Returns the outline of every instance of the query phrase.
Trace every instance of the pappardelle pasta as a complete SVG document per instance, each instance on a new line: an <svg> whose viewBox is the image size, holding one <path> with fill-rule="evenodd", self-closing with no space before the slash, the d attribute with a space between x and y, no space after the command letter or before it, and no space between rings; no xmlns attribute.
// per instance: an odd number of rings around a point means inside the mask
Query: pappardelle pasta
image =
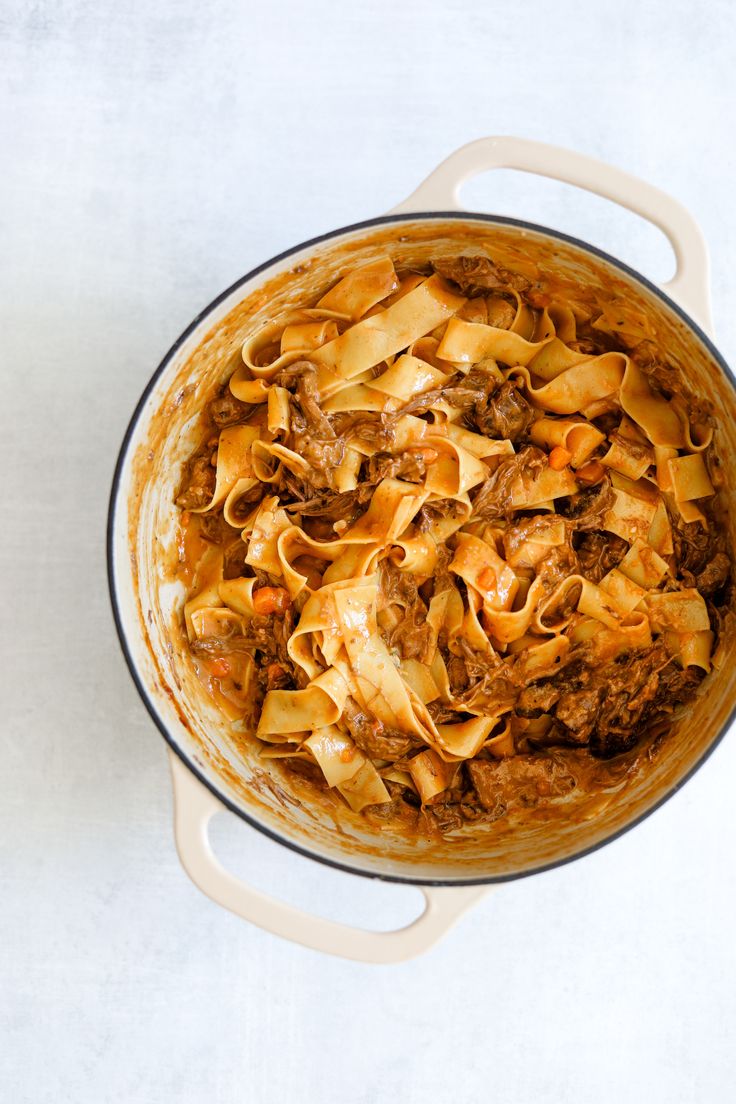
<svg viewBox="0 0 736 1104"><path fill-rule="evenodd" d="M709 418L676 392L645 317L622 302L557 301L524 276L477 252L442 258L422 270L400 269L385 255L350 270L313 305L297 307L246 337L240 365L203 413L204 443L188 464L180 492L182 552L192 583L183 613L190 650L201 676L237 729L257 742L259 754L318 780L354 810L398 818L407 808L431 815L444 830L503 815L510 805L575 786L554 749L570 747L602 760L620 755L665 725L709 670L730 578L730 558L712 506L719 478L709 450L713 433Z"/></svg>

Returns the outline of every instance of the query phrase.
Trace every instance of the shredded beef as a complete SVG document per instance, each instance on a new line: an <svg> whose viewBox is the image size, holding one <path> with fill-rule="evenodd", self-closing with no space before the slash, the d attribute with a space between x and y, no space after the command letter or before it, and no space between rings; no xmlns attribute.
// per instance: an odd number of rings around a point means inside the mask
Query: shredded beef
<svg viewBox="0 0 736 1104"><path fill-rule="evenodd" d="M524 717L534 717L550 711L560 697L560 689L552 682L533 682L522 690L518 697L517 708L518 714Z"/></svg>
<svg viewBox="0 0 736 1104"><path fill-rule="evenodd" d="M684 523L678 515L670 517L672 525L674 549L679 568L684 571L697 575L704 571L720 549L721 538L714 525L711 525L707 531L699 522Z"/></svg>
<svg viewBox="0 0 736 1104"><path fill-rule="evenodd" d="M370 457L367 462L364 482L374 485L386 478L397 478L411 482L420 482L426 473L426 464L419 449L410 449L400 455L395 456L390 453L377 453Z"/></svg>
<svg viewBox="0 0 736 1104"><path fill-rule="evenodd" d="M533 446L526 446L517 453L502 460L492 474L478 489L473 500L473 512L476 517L487 521L511 515L513 511L512 500L515 490L522 489L531 483L536 475L547 465L547 457L543 451Z"/></svg>
<svg viewBox="0 0 736 1104"><path fill-rule="evenodd" d="M246 567L245 561L248 549L246 544L239 536L227 544L224 551L223 576L226 579L238 578L244 574Z"/></svg>
<svg viewBox="0 0 736 1104"><path fill-rule="evenodd" d="M320 398L316 382L316 370L308 361L300 362L292 366L293 371L299 369L296 392L298 402L310 433L326 441L332 441L336 438L328 416L323 412L319 404Z"/></svg>
<svg viewBox="0 0 736 1104"><path fill-rule="evenodd" d="M606 475L599 483L565 499L557 500L556 505L557 512L568 520L577 531L595 530L600 529L605 515L613 502L613 494L610 478Z"/></svg>
<svg viewBox="0 0 736 1104"><path fill-rule="evenodd" d="M596 717L601 695L600 688L592 687L587 689L567 692L560 697L556 704L555 713L557 720L569 730L575 734L576 741L582 744L586 743L596 723Z"/></svg>
<svg viewBox="0 0 736 1104"><path fill-rule="evenodd" d="M589 745L592 753L603 758L610 758L634 747L640 738L643 725L651 722L659 716L668 714L695 690L704 673L698 668L678 668L662 644L655 644L651 649L610 665L604 672L597 672L597 680L604 683L604 694Z"/></svg>
<svg viewBox="0 0 736 1104"><path fill-rule="evenodd" d="M395 428L396 416L388 414L373 414L360 412L334 415L333 420L335 432L338 436L351 436L357 441L369 446L377 451L390 451L395 441ZM405 413L408 408L404 408L400 413Z"/></svg>
<svg viewBox="0 0 736 1104"><path fill-rule="evenodd" d="M657 390L669 395L682 389L682 383L681 374L677 368L663 361L659 347L653 342L649 340L642 340L630 352L631 358L638 366Z"/></svg>
<svg viewBox="0 0 736 1104"><path fill-rule="evenodd" d="M527 808L536 806L543 800L563 796L575 789L577 782L567 763L554 755L539 752L531 755L518 755L497 760L470 760L467 765L470 777L481 803L487 810L497 812L500 805L505 811L519 806Z"/></svg>
<svg viewBox="0 0 736 1104"><path fill-rule="evenodd" d="M384 601L388 604L396 604L402 608L402 616L397 626L390 632L389 645L397 649L403 659L417 659L423 662L430 662L433 638L431 626L427 622L427 608L418 591L416 580L411 573L400 571L390 560L384 560L381 566L381 587Z"/></svg>
<svg viewBox="0 0 736 1104"><path fill-rule="evenodd" d="M207 412L212 422L218 429L222 429L230 425L245 421L254 408L250 405L242 402L233 396L229 388L229 384L225 384L219 395L208 405Z"/></svg>
<svg viewBox="0 0 736 1104"><path fill-rule="evenodd" d="M518 291L524 291L530 287L530 282L526 277L497 265L486 254L464 254L451 258L439 258L432 261L432 266L437 273L457 284L462 293L470 296L479 295L490 290L512 288Z"/></svg>
<svg viewBox="0 0 736 1104"><path fill-rule="evenodd" d="M697 588L705 598L713 598L727 583L731 574L731 565L728 556L722 552L717 552L697 576L696 581Z"/></svg>
<svg viewBox="0 0 736 1104"><path fill-rule="evenodd" d="M297 513L303 517L321 517L333 522L340 520L353 521L361 511L361 504L364 500L358 491L338 492L325 491L327 492L305 500L298 500L285 506L289 513Z"/></svg>
<svg viewBox="0 0 736 1104"><path fill-rule="evenodd" d="M264 678L267 678L267 669L272 664L278 664L287 674L294 687L302 689L309 681L304 671L292 661L287 648L288 641L294 630L295 616L293 609L289 608L285 613L270 615L255 615L248 624L243 639L242 649L255 656Z"/></svg>
<svg viewBox="0 0 736 1104"><path fill-rule="evenodd" d="M629 545L623 538L605 532L585 531L577 548L577 554L581 573L593 582L598 583L611 569L619 564L628 551Z"/></svg>
<svg viewBox="0 0 736 1104"><path fill-rule="evenodd" d="M201 509L210 502L214 493L216 478L216 472L211 462L212 450L208 448L206 452L195 455L189 463L187 473L183 487L176 499L176 505L185 510Z"/></svg>
<svg viewBox="0 0 736 1104"><path fill-rule="evenodd" d="M385 726L377 719L366 714L352 698L345 706L344 714L350 733L357 746L372 758L394 762L404 757L423 745L418 739Z"/></svg>
<svg viewBox="0 0 736 1104"><path fill-rule="evenodd" d="M508 439L515 443L526 437L528 430L534 419L534 411L519 390L515 383L505 382L486 401L484 405L477 404L473 413L470 417L472 428L476 428L487 437L494 439Z"/></svg>

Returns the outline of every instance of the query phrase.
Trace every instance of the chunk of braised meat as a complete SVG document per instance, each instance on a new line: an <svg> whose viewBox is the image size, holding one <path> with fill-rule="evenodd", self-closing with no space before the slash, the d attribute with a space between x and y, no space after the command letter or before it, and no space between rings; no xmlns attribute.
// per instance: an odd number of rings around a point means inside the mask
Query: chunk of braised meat
<svg viewBox="0 0 736 1104"><path fill-rule="evenodd" d="M238 533L225 520L221 509L203 514L199 517L199 532L203 539L216 545L227 543Z"/></svg>
<svg viewBox="0 0 736 1104"><path fill-rule="evenodd" d="M339 438L346 438L351 437L362 443L372 447L376 451L391 451L395 441L396 433L395 428L396 418L390 414L374 414L362 412L356 413L341 413L333 416L333 423L335 432ZM405 407L399 413L403 414L409 409Z"/></svg>
<svg viewBox="0 0 736 1104"><path fill-rule="evenodd" d="M414 658L426 662L430 662L433 637L431 628L427 621L427 607L420 595L415 577L410 572L401 572L390 560L385 560L381 563L380 572L381 598L385 605L397 604L403 611L401 619L396 627L390 633L389 642L391 646L397 648L404 659Z"/></svg>
<svg viewBox="0 0 736 1104"><path fill-rule="evenodd" d="M481 520L491 520L506 516L510 518L514 508L512 502L514 492L533 482L534 478L547 466L547 457L543 451L533 446L526 446L517 453L502 460L492 474L478 489L473 500L473 515Z"/></svg>
<svg viewBox="0 0 736 1104"><path fill-rule="evenodd" d="M591 531L585 531L577 547L577 554L581 573L592 582L597 583L614 567L618 566L628 551L629 545L623 538L610 533Z"/></svg>
<svg viewBox="0 0 736 1104"><path fill-rule="evenodd" d="M579 564L577 554L569 542L557 546L553 546L544 558L536 565L537 577L543 584L547 594L570 576L579 574ZM566 601L572 600L573 604L571 608L575 608L578 595L573 594L566 595ZM565 608L563 612L568 613L570 609Z"/></svg>
<svg viewBox="0 0 736 1104"><path fill-rule="evenodd" d="M725 586L731 575L731 564L727 554L718 551L713 558L696 577L696 584L697 588L705 598L714 598Z"/></svg>
<svg viewBox="0 0 736 1104"><path fill-rule="evenodd" d="M316 488L322 488L328 484L327 473L339 465L344 457L345 443L333 426L329 416L322 411L316 380L316 370L309 361L297 361L279 376L286 382L295 383L295 395L290 404L291 428L286 440L287 445L302 456L313 469L312 480Z"/></svg>
<svg viewBox="0 0 736 1104"><path fill-rule="evenodd" d="M296 397L310 433L326 441L335 440L335 433L328 416L323 411L320 405L320 397L317 385L316 369L307 361L301 361L291 366L293 370L299 372L297 380Z"/></svg>
<svg viewBox="0 0 736 1104"><path fill-rule="evenodd" d="M488 651L481 651L474 649L468 640L462 637L457 637L456 644L460 650L460 655L464 662L468 676L471 682L476 682L481 679L490 678L495 679L505 673L509 673L508 663L492 650Z"/></svg>
<svg viewBox="0 0 736 1104"><path fill-rule="evenodd" d="M280 761L286 770L295 775L306 780L312 785L318 789L326 792L329 788L324 775L318 764L302 757L303 758L285 758Z"/></svg>
<svg viewBox="0 0 736 1104"><path fill-rule="evenodd" d="M246 567L245 562L248 550L246 543L239 537L227 543L224 550L223 571L223 575L224 579L231 579L240 577L245 573Z"/></svg>
<svg viewBox="0 0 736 1104"><path fill-rule="evenodd" d="M483 404L490 394L497 388L499 383L497 373L480 364L475 366L465 375L458 373L451 374L441 388L437 388L417 395L400 408L393 417L399 417L407 414L420 415L425 413L441 400L454 407L467 413L472 411L479 403Z"/></svg>
<svg viewBox="0 0 736 1104"><path fill-rule="evenodd" d="M571 742L582 745L586 744L596 723L598 708L602 692L597 686L577 691L570 691L561 695L556 705L555 714L558 721L569 731L573 738Z"/></svg>
<svg viewBox="0 0 736 1104"><path fill-rule="evenodd" d="M722 549L720 545L722 540L712 519L707 530L698 522L684 523L680 517L670 514L675 558L681 571L690 573L696 576L701 573ZM706 515L709 509L705 506Z"/></svg>
<svg viewBox="0 0 736 1104"><path fill-rule="evenodd" d="M287 446L299 454L311 467L315 476L319 474L322 478L321 487L327 486L329 473L339 466L344 457L345 443L342 439L335 439L327 440L312 436L312 432L306 424L295 424L296 419L292 418L292 430Z"/></svg>
<svg viewBox="0 0 736 1104"><path fill-rule="evenodd" d="M593 318L578 323L576 329L576 338L566 343L574 351L588 355L597 355L606 352L620 349L618 336L598 329L593 326Z"/></svg>
<svg viewBox="0 0 736 1104"><path fill-rule="evenodd" d="M419 532L427 532L439 521L448 520L457 521L465 512L462 505L455 500L445 498L431 501L425 504L418 512L415 518L415 523ZM447 588L447 585L437 586L437 580L441 576L446 583L451 577L442 571L443 566L440 562L434 573L435 585L435 593ZM453 558L453 554L448 550L446 544L438 545L438 555L441 559L446 556L446 562L444 566Z"/></svg>
<svg viewBox="0 0 736 1104"><path fill-rule="evenodd" d="M288 651L287 644L294 630L295 618L294 610L290 607L282 613L255 616L248 622L243 637L243 649L254 655L264 679L268 679L268 668L276 663L287 674L289 684L298 688L304 688L310 681L302 668L295 665Z"/></svg>
<svg viewBox="0 0 736 1104"><path fill-rule="evenodd" d="M568 520L573 528L579 531L594 530L600 529L604 518L613 501L613 494L610 477L606 474L600 482L576 494L556 501L557 512Z"/></svg>
<svg viewBox="0 0 736 1104"><path fill-rule="evenodd" d="M350 524L362 511L362 500L358 491L341 492L328 491L304 501L299 501L285 504L285 509L291 513L297 513L304 517L314 516L326 519L333 523L339 520L347 520Z"/></svg>
<svg viewBox="0 0 736 1104"><path fill-rule="evenodd" d="M541 800L565 795L576 788L577 781L568 764L560 755L537 753L530 755L518 755L498 760L470 760L467 765L471 781L484 808L491 811L519 806L528 808L536 806Z"/></svg>
<svg viewBox="0 0 736 1104"><path fill-rule="evenodd" d="M468 689L470 681L466 664L463 658L449 653L444 656L450 689L453 695L457 696L462 694L462 692Z"/></svg>
<svg viewBox="0 0 736 1104"><path fill-rule="evenodd" d="M449 724L460 723L467 719L467 714L454 708L439 700L435 700L427 705L428 712L436 724Z"/></svg>
<svg viewBox="0 0 736 1104"><path fill-rule="evenodd" d="M422 814L416 796L413 791L388 780L384 780L387 789L391 797L391 801L366 807L363 811L363 815L366 820L379 825L390 823L394 828L398 826L409 832L416 832L417 824Z"/></svg>
<svg viewBox="0 0 736 1104"><path fill-rule="evenodd" d="M512 288L518 291L524 291L530 287L530 281L522 275L511 271L493 262L487 254L462 254L454 257L432 259L432 266L435 272L456 284L464 294L472 297L493 290Z"/></svg>
<svg viewBox="0 0 736 1104"><path fill-rule="evenodd" d="M523 717L535 717L544 713L548 713L560 698L561 692L553 681L532 683L520 692L517 703L517 713Z"/></svg>
<svg viewBox="0 0 736 1104"><path fill-rule="evenodd" d="M642 726L670 713L693 693L704 674L698 667L678 668L662 644L657 643L649 651L633 656L625 657L598 673L597 678L603 685L605 693L599 709L589 746L592 753L600 758L609 758L632 749L641 737Z"/></svg>
<svg viewBox="0 0 736 1104"><path fill-rule="evenodd" d="M472 413L465 418L484 435L493 439L508 439L515 443L526 437L530 426L535 418L533 409L521 393L515 383L506 381L482 404L477 403Z"/></svg>
<svg viewBox="0 0 736 1104"><path fill-rule="evenodd" d="M211 462L212 450L208 449L204 452L200 452L191 459L188 466L182 489L176 499L176 505L185 510L197 510L206 507L212 499L214 492L216 480L216 471Z"/></svg>
<svg viewBox="0 0 736 1104"><path fill-rule="evenodd" d="M420 482L426 474L426 463L421 449L409 449L399 455L393 455L389 453L377 453L370 457L365 466L365 476L361 475L361 482L365 481L369 484L374 485L386 478L397 478L411 482Z"/></svg>
<svg viewBox="0 0 736 1104"><path fill-rule="evenodd" d="M222 389L219 395L208 404L207 411L209 417L215 426L219 429L245 421L252 412L253 406L237 399L231 392L227 383Z"/></svg>
<svg viewBox="0 0 736 1104"><path fill-rule="evenodd" d="M421 746L421 740L385 726L377 719L364 712L353 699L348 699L344 712L344 717L351 735L356 745L366 754L372 758L395 762Z"/></svg>
<svg viewBox="0 0 736 1104"><path fill-rule="evenodd" d="M630 355L632 359L657 389L669 395L683 390L683 382L681 374L678 368L662 360L660 347L652 341L646 339L641 341L631 350Z"/></svg>
<svg viewBox="0 0 736 1104"><path fill-rule="evenodd" d="M424 818L429 818L439 832L445 834L460 829L464 826L465 820L458 801L449 802L439 799L444 798L446 794L441 794L429 804L423 807Z"/></svg>

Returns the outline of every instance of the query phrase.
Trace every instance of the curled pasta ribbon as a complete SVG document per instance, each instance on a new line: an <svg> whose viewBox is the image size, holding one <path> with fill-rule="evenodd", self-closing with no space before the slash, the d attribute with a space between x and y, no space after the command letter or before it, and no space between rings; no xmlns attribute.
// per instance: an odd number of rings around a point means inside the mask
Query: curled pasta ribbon
<svg viewBox="0 0 736 1104"><path fill-rule="evenodd" d="M669 401L653 392L644 374L633 361L626 358L627 362L625 373L621 383L620 394L621 407L644 431L653 445L680 448L685 447L685 436L682 422Z"/></svg>
<svg viewBox="0 0 736 1104"><path fill-rule="evenodd" d="M429 434L426 438L427 446L437 451L438 459L429 466L425 480L425 487L427 491L439 498L458 497L485 480L489 474L489 468L471 452L455 440L448 437L440 437Z"/></svg>
<svg viewBox="0 0 736 1104"><path fill-rule="evenodd" d="M342 716L349 689L337 668L331 667L314 678L308 687L303 690L271 690L266 694L256 734L261 737L268 734L278 735L296 733L333 724Z"/></svg>
<svg viewBox="0 0 736 1104"><path fill-rule="evenodd" d="M441 323L447 321L465 301L464 297L454 294L438 276L431 276L380 313L362 320L312 354L311 358L327 375L318 372L318 385L322 391L323 381L329 384L335 375L343 379L351 379L401 351Z"/></svg>
<svg viewBox="0 0 736 1104"><path fill-rule="evenodd" d="M529 370L524 366L512 368L509 374L519 376L523 379L526 390L536 405L543 410L558 414L569 415L585 409L595 403L618 393L625 373L628 358L618 352L609 352L596 357L590 357L568 368L541 387L534 386Z"/></svg>
<svg viewBox="0 0 736 1104"><path fill-rule="evenodd" d="M372 388L392 398L405 402L414 396L430 390L441 388L447 381L447 373L436 368L415 356L405 354L397 359L390 367L372 382Z"/></svg>
<svg viewBox="0 0 736 1104"><path fill-rule="evenodd" d="M334 601L342 631L344 646L358 698L365 709L383 723L408 734L413 733L423 738L436 736L436 728L419 700L405 683L391 657L377 627L376 614L377 582L367 582L334 591Z"/></svg>
<svg viewBox="0 0 736 1104"><path fill-rule="evenodd" d="M605 438L604 434L593 425L581 417L571 418L552 418L544 416L530 426L530 439L535 445L547 447L550 451L555 447L562 447L570 453L570 465L574 468L581 467Z"/></svg>
<svg viewBox="0 0 736 1104"><path fill-rule="evenodd" d="M245 338L242 348L242 366L234 373L230 383L231 392L243 401L251 401L239 392L240 384L254 380L270 381L282 370L295 362L310 355L318 345L334 337L337 331L337 321L344 320L345 316L333 311L322 309L303 309L287 313L280 321L266 324Z"/></svg>
<svg viewBox="0 0 736 1104"><path fill-rule="evenodd" d="M221 505L239 481L252 475L252 448L259 436L259 431L256 427L241 425L224 428L219 435L217 452L216 483L211 500L204 506L190 510L193 513L205 513Z"/></svg>
<svg viewBox="0 0 736 1104"><path fill-rule="evenodd" d="M477 323L468 322L453 317L448 323L446 330L437 351L438 358L461 364L475 364L488 356L510 366L527 365L552 338L548 337L539 342L531 342L513 331L493 327Z"/></svg>
<svg viewBox="0 0 736 1104"><path fill-rule="evenodd" d="M361 265L351 271L328 291L318 302L317 307L338 312L354 321L360 319L367 311L399 290L399 281L390 257L384 256Z"/></svg>

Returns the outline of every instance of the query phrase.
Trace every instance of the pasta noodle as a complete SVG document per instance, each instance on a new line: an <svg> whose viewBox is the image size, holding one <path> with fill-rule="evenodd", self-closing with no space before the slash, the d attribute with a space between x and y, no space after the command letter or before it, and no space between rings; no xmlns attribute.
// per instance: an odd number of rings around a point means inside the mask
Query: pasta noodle
<svg viewBox="0 0 736 1104"><path fill-rule="evenodd" d="M587 306L539 295L525 275L504 270L483 254L439 259L430 271L401 271L386 254L348 271L312 305L299 305L244 338L240 365L207 409L203 445L189 462L179 497L189 585L183 616L194 662L261 753L317 780L354 811L422 809L450 827L482 815L493 819L503 803L492 785L530 764L550 764L549 747L573 747L606 759L627 750L693 692L710 666L719 627L712 614L727 589L731 562L713 511L718 489L708 457L713 432L706 415L661 388L637 350L653 340L647 319L619 302Z"/></svg>

